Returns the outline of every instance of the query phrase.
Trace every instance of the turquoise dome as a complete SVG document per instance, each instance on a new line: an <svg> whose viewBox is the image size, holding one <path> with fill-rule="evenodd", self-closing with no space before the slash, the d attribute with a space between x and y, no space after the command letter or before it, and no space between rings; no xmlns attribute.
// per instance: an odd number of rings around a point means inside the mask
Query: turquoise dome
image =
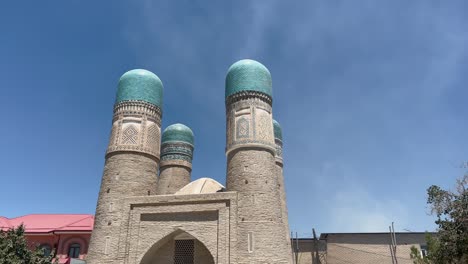
<svg viewBox="0 0 468 264"><path fill-rule="evenodd" d="M129 71L122 75L119 81L117 95L116 100L116 104L125 101L143 101L157 106L162 108L163 89L163 85L161 81L158 76L151 72L143 69L135 69Z"/></svg>
<svg viewBox="0 0 468 264"><path fill-rule="evenodd" d="M271 75L268 69L262 64L256 61L248 59L244 59L237 62L232 65L229 69L226 77L225 90L225 97L244 91L254 91L261 92L268 95L272 98L272 84Z"/></svg>
<svg viewBox="0 0 468 264"><path fill-rule="evenodd" d="M278 139L282 140L282 130L280 124L275 120L273 120L274 136L277 140Z"/></svg>
<svg viewBox="0 0 468 264"><path fill-rule="evenodd" d="M176 141L188 143L192 145L194 145L194 135L191 129L188 127L182 124L177 123L169 126L163 131L162 138L162 143Z"/></svg>

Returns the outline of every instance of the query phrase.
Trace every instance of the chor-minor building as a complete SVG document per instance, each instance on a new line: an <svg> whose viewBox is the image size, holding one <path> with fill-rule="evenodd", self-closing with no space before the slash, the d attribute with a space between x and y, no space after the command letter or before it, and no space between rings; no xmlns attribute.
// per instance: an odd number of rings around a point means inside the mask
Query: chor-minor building
<svg viewBox="0 0 468 264"><path fill-rule="evenodd" d="M196 138L190 128L182 124L173 124L162 130L161 125L163 114L163 82L153 73L143 69L132 70L122 75L119 81L114 109L109 143L105 157L105 163L96 211L94 227L86 260L88 264L115 263L137 264L164 263L292 263L292 259L283 175L282 144L281 128L273 118L273 103L271 75L267 68L259 62L251 60L242 60L235 63L228 69L225 86L226 132L226 150L227 166L225 187L212 179L204 178L191 182L192 158L196 151Z"/></svg>

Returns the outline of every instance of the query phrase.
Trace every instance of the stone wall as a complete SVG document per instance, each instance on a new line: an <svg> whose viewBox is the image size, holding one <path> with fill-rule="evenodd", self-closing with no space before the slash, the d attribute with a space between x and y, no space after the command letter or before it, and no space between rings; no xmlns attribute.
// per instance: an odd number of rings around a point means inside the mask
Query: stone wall
<svg viewBox="0 0 468 264"><path fill-rule="evenodd" d="M287 232L285 223L287 216L282 214L282 204L275 160L276 147L274 139L271 98L263 93L245 91L231 96L226 99L226 108L227 138L226 148L227 162L227 180L226 187L228 191L238 191L238 216L235 223L238 227L238 235L236 248L238 252L235 263L291 263L290 249L288 245Z"/></svg>
<svg viewBox="0 0 468 264"><path fill-rule="evenodd" d="M158 163L152 157L135 153L118 153L109 156L106 161L97 205L93 232L91 238L89 253L87 257L87 263L103 263L110 257L117 253L118 235L122 221L122 200L127 196L141 196L151 194L156 192L157 171ZM113 262L109 259L109 263Z"/></svg>
<svg viewBox="0 0 468 264"><path fill-rule="evenodd" d="M190 183L191 173L191 165L189 162L181 160L165 160L161 161L160 172L157 190L157 195L173 194L185 186Z"/></svg>
<svg viewBox="0 0 468 264"><path fill-rule="evenodd" d="M158 254L159 249L182 234L186 234L202 243L213 258L216 263L236 263L231 260L236 253L234 248L235 242L236 226L231 224L235 221L237 208L236 193L225 192L220 193L189 195L164 195L128 198L123 201L122 217L123 221L120 230L116 232L118 253L108 257L113 258L111 263L125 263L129 264L150 263ZM200 258L204 258L206 252L200 251Z"/></svg>
<svg viewBox="0 0 468 264"><path fill-rule="evenodd" d="M122 223L122 199L134 196L155 195L157 186L157 174L159 163L160 143L161 137L160 133L161 113L159 107L141 101L125 101L115 105L111 132L101 184L96 210L94 228L91 238L87 259L87 263L113 263L113 258L117 253L119 241L117 237Z"/></svg>
<svg viewBox="0 0 468 264"><path fill-rule="evenodd" d="M378 263L392 263L392 259L390 249L391 239L389 233L371 233L369 234L363 233L349 234L329 234L326 236L327 244L327 263L333 264L350 263L361 263L365 264ZM422 245L426 244L425 239L425 233L396 233L397 249L397 254L396 254L399 264L412 264L413 262L410 258L410 250L412 246L416 246L418 248Z"/></svg>

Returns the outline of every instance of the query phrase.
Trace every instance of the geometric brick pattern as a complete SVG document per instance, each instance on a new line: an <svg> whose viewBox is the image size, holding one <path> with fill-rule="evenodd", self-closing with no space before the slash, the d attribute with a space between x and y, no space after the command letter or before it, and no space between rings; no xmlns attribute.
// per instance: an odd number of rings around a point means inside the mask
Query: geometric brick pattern
<svg viewBox="0 0 468 264"><path fill-rule="evenodd" d="M122 137L122 144L133 145L137 144L138 132L138 130L133 125L129 125L123 132Z"/></svg>
<svg viewBox="0 0 468 264"><path fill-rule="evenodd" d="M160 136L159 134L159 130L155 124L151 124L148 128L147 142L147 146L151 148L156 148L158 145L158 141Z"/></svg>

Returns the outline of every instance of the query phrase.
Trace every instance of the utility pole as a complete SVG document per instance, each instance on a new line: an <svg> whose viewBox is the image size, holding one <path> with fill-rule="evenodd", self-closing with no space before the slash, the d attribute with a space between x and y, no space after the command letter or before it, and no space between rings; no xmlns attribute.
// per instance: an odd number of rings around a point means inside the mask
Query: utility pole
<svg viewBox="0 0 468 264"><path fill-rule="evenodd" d="M296 247L295 260L296 262L295 263L297 264L298 262L299 246L298 243L298 236L297 232L295 232L296 238Z"/></svg>
<svg viewBox="0 0 468 264"><path fill-rule="evenodd" d="M312 228L314 242L315 254L315 262L316 264L320 264L320 261L318 249L318 242L315 230L316 229Z"/></svg>
<svg viewBox="0 0 468 264"><path fill-rule="evenodd" d="M292 255L291 253L293 264L296 264L295 257L294 242L294 238L292 230L290 235L291 241L291 249Z"/></svg>
<svg viewBox="0 0 468 264"><path fill-rule="evenodd" d="M398 264L397 251L396 252L397 248L396 236L394 230L394 222L392 222L392 224L389 228L390 239L391 239L390 251L392 259L392 264Z"/></svg>

